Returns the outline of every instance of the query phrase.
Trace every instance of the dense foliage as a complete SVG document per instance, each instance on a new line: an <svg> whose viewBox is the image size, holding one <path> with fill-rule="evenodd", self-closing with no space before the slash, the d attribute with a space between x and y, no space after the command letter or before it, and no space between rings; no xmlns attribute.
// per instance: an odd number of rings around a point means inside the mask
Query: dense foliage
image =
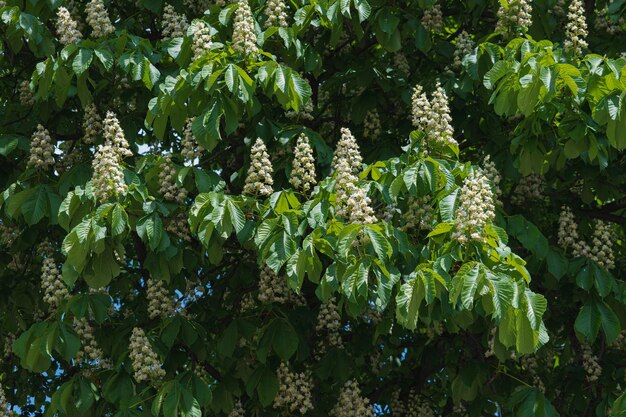
<svg viewBox="0 0 626 417"><path fill-rule="evenodd" d="M419 0L136 0L0 0L0 342L4 347L0 370L0 415L109 416L507 416L626 416L626 300L624 226L626 222L626 115L625 1L487 0L447 1Z"/></svg>

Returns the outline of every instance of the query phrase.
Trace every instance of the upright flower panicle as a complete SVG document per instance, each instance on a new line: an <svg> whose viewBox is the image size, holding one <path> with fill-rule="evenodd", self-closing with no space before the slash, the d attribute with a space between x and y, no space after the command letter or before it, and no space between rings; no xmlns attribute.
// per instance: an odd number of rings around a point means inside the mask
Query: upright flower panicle
<svg viewBox="0 0 626 417"><path fill-rule="evenodd" d="M245 411L240 400L237 400L235 403L233 408L229 414L228 417L245 417Z"/></svg>
<svg viewBox="0 0 626 417"><path fill-rule="evenodd" d="M296 189L307 193L316 183L315 162L312 149L309 142L309 138L302 132L298 138L294 152L294 157L290 180L291 185Z"/></svg>
<svg viewBox="0 0 626 417"><path fill-rule="evenodd" d="M105 140L104 144L99 146L92 162L94 187L94 193L99 201L105 201L116 196L125 194L127 190L127 186L124 181L122 162L123 157L132 155L123 131L115 114L109 111L103 123L104 129L103 135Z"/></svg>
<svg viewBox="0 0 626 417"><path fill-rule="evenodd" d="M495 164L491 159L490 155L486 155L483 160L483 172L487 177L491 183L494 196L494 200L497 205L502 205L500 199L502 192L500 185L501 180L501 176Z"/></svg>
<svg viewBox="0 0 626 417"><path fill-rule="evenodd" d="M194 61L200 58L206 54L210 50L212 43L212 39L209 26L203 21L198 21L195 27L193 34L193 42L192 46L193 58Z"/></svg>
<svg viewBox="0 0 626 417"><path fill-rule="evenodd" d="M82 139L85 144L91 144L95 143L96 139L102 132L102 120L100 116L94 103L91 103L85 108L85 112L83 118L83 137Z"/></svg>
<svg viewBox="0 0 626 417"><path fill-rule="evenodd" d="M498 20L496 27L496 31L503 32L516 36L526 33L532 24L532 5L531 0L513 0L508 3L508 9L501 5L497 13Z"/></svg>
<svg viewBox="0 0 626 417"><path fill-rule="evenodd" d="M441 146L447 144L456 145L454 138L454 130L451 124L452 120L447 96L440 83L436 83L436 88L432 95L432 99L429 101L421 86L416 84L412 98L412 121L413 125L426 133L427 146Z"/></svg>
<svg viewBox="0 0 626 417"><path fill-rule="evenodd" d="M110 20L107 9L106 9L102 0L92 0L84 7L87 15L86 20L92 29L92 35L97 38L103 37L113 33L115 29Z"/></svg>
<svg viewBox="0 0 626 417"><path fill-rule="evenodd" d="M59 7L57 11L57 17L56 26L57 32L59 36L59 41L64 45L68 45L77 43L82 37L82 35L78 28L77 22L73 20L71 15L67 8L63 7Z"/></svg>
<svg viewBox="0 0 626 417"><path fill-rule="evenodd" d="M381 132L381 124L380 117L378 111L375 109L371 111L368 111L365 117L364 122L364 128L363 137L370 139L375 140L379 139Z"/></svg>
<svg viewBox="0 0 626 417"><path fill-rule="evenodd" d="M339 348L343 347L340 331L341 327L341 316L335 299L332 298L321 305L317 317L317 321L315 329L317 334L320 338L315 353L318 358L329 348L335 347Z"/></svg>
<svg viewBox="0 0 626 417"><path fill-rule="evenodd" d="M4 388L1 383L0 386L0 416L5 417L9 417L13 415L10 410L10 407L7 401L6 396L4 389ZM4 5L0 3L0 7L4 7Z"/></svg>
<svg viewBox="0 0 626 417"><path fill-rule="evenodd" d="M472 40L470 36L466 31L462 31L456 39L455 49L453 57L453 67L456 69L460 69L462 65L462 59L467 55L472 52L474 45Z"/></svg>
<svg viewBox="0 0 626 417"><path fill-rule="evenodd" d="M273 193L273 170L265 144L259 137L257 139L251 150L251 162L248 171L243 192L250 195L267 196Z"/></svg>
<svg viewBox="0 0 626 417"><path fill-rule="evenodd" d="M273 407L277 409L285 409L291 414L296 413L303 415L313 409L312 397L313 385L312 377L310 371L298 373L292 372L285 363L281 363L277 371L279 383L279 390L273 401Z"/></svg>
<svg viewBox="0 0 626 417"><path fill-rule="evenodd" d="M337 172L338 166L342 160L347 161L351 173L356 174L360 173L362 169L362 159L357 141L348 128L341 128L341 137L337 145L335 153L332 162L332 170Z"/></svg>
<svg viewBox="0 0 626 417"><path fill-rule="evenodd" d="M41 287L44 292L43 299L50 307L51 312L55 311L59 307L63 300L67 298L69 293L62 279L60 271L54 258L52 246L49 241L45 240L39 247L39 251L44 257L41 269Z"/></svg>
<svg viewBox="0 0 626 417"><path fill-rule="evenodd" d="M192 125L195 118L191 118L187 120L183 134L181 145L182 147L181 154L189 165L193 165L197 159L201 157L204 150L197 142L193 134Z"/></svg>
<svg viewBox="0 0 626 417"><path fill-rule="evenodd" d="M178 202L181 203L185 201L187 197L187 190L183 187L177 186L176 180L177 172L169 155L165 157L158 175L160 183L159 188L160 193L163 195L165 200Z"/></svg>
<svg viewBox="0 0 626 417"><path fill-rule="evenodd" d="M105 144L115 148L120 157L132 156L132 152L130 151L128 142L126 138L123 130L121 127L118 119L114 112L108 111L103 123Z"/></svg>
<svg viewBox="0 0 626 417"><path fill-rule="evenodd" d="M158 317L166 318L175 313L175 305L171 295L162 280L149 279L147 282L147 290L146 294L148 302L148 314L150 319L154 319Z"/></svg>
<svg viewBox="0 0 626 417"><path fill-rule="evenodd" d="M237 52L246 55L254 54L258 52L257 39L255 32L255 27L253 15L247 0L237 0L237 8L235 12L235 16L233 28L232 47Z"/></svg>
<svg viewBox="0 0 626 417"><path fill-rule="evenodd" d="M281 27L287 27L287 16L285 11L286 7L284 0L268 0L265 7L265 14L267 17L265 24L266 27L270 27L274 26Z"/></svg>
<svg viewBox="0 0 626 417"><path fill-rule="evenodd" d="M34 103L34 97L32 92L30 88L30 80L24 80L20 83L19 92L19 96L20 104L27 106L32 106Z"/></svg>
<svg viewBox="0 0 626 417"><path fill-rule="evenodd" d="M581 0L572 0L569 5L568 10L568 21L566 25L565 32L566 38L564 42L564 48L571 51L577 55L581 55L584 48L585 50L588 46L586 39L588 34L584 6Z"/></svg>
<svg viewBox="0 0 626 417"><path fill-rule="evenodd" d="M515 188L511 198L511 203L520 206L529 201L543 201L547 198L544 193L545 184L543 178L539 175L535 174L531 174L520 179L520 181Z"/></svg>
<svg viewBox="0 0 626 417"><path fill-rule="evenodd" d="M407 209L402 215L404 223L400 227L400 229L409 232L416 230L428 230L432 228L435 217L430 196L427 195L422 197L417 197L411 196L408 201Z"/></svg>
<svg viewBox="0 0 626 417"><path fill-rule="evenodd" d="M494 219L495 215L495 207L493 194L489 180L482 170L478 169L469 174L464 181L460 194L460 203L455 215L455 230L453 237L461 243L465 243L471 240L480 241L484 241L483 232L484 227Z"/></svg>
<svg viewBox="0 0 626 417"><path fill-rule="evenodd" d="M301 295L297 295L289 288L285 277L281 277L265 264L260 271L258 288L258 300L262 303L269 303L303 305L305 304L305 300Z"/></svg>
<svg viewBox="0 0 626 417"><path fill-rule="evenodd" d="M410 66L406 57L402 52L396 52L393 57L393 63L394 65L398 70L399 71L406 76L410 74Z"/></svg>
<svg viewBox="0 0 626 417"><path fill-rule="evenodd" d="M188 8L194 13L197 14L201 14L203 13L208 9L211 4L211 0L183 0L184 5ZM220 2L215 2L216 4Z"/></svg>
<svg viewBox="0 0 626 417"><path fill-rule="evenodd" d="M374 410L368 399L362 396L358 383L354 379L346 382L342 388L337 402L334 408L331 410L330 415L334 417L374 417Z"/></svg>
<svg viewBox="0 0 626 417"><path fill-rule="evenodd" d="M422 20L422 24L427 31L434 32L438 32L442 30L443 24L443 16L440 4L435 4L431 7L426 9L425 8Z"/></svg>
<svg viewBox="0 0 626 417"><path fill-rule="evenodd" d="M48 131L39 123L36 130L33 134L31 140L30 154L28 162L28 167L44 170L53 166L55 162L54 156L54 143Z"/></svg>
<svg viewBox="0 0 626 417"><path fill-rule="evenodd" d="M75 356L75 360L79 363L84 362L96 368L107 369L112 366L110 360L106 359L103 352L95 339L93 328L87 319L83 317L80 319L74 319L73 324L74 329L81 340L81 347Z"/></svg>
<svg viewBox="0 0 626 417"><path fill-rule="evenodd" d="M161 24L162 28L162 38L167 39L179 37L183 37L189 25L184 15L177 13L172 5L166 3L163 10L163 16Z"/></svg>
<svg viewBox="0 0 626 417"><path fill-rule="evenodd" d="M143 329L135 327L132 332L129 348L129 356L131 360L134 373L134 379L139 383L144 381L155 382L161 379L165 376L165 371L161 368L161 364L157 355L152 348L150 343Z"/></svg>

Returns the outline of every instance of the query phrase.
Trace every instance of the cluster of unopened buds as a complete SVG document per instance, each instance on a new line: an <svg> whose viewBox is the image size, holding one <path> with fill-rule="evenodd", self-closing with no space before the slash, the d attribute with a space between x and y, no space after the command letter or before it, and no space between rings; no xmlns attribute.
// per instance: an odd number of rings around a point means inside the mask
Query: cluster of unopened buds
<svg viewBox="0 0 626 417"><path fill-rule="evenodd" d="M422 396L419 395L415 389L411 389L408 399L407 403L405 417L436 417L432 409Z"/></svg>
<svg viewBox="0 0 626 417"><path fill-rule="evenodd" d="M234 51L245 55L250 55L258 52L257 39L255 32L255 27L254 20L248 0L237 0L237 8L235 12L235 17L233 26L232 47Z"/></svg>
<svg viewBox="0 0 626 417"><path fill-rule="evenodd" d="M81 347L75 356L76 363L85 363L95 368L104 369L109 369L112 365L110 361L104 357L103 352L98 345L95 339L94 333L94 329L86 318L76 319L75 317L73 324L74 329L81 340Z"/></svg>
<svg viewBox="0 0 626 417"><path fill-rule="evenodd" d="M329 414L333 417L373 417L374 411L368 399L362 396L362 394L358 384L355 380L350 380L345 383L340 392L339 397L335 406Z"/></svg>
<svg viewBox="0 0 626 417"><path fill-rule="evenodd" d="M194 165L196 161L200 159L204 150L197 142L193 134L192 127L194 119L189 118L186 123L181 142L182 147L181 154L189 165Z"/></svg>
<svg viewBox="0 0 626 417"><path fill-rule="evenodd" d="M493 194L489 180L480 169L472 171L466 178L460 193L459 206L455 214L455 230L453 237L461 243L466 243L470 240L480 241L484 240L482 233L485 226L491 222L495 216L495 207Z"/></svg>
<svg viewBox="0 0 626 417"><path fill-rule="evenodd" d="M303 133L298 137L294 152L294 157L292 165L292 169L289 181L294 188L303 192L309 192L316 183L315 161L312 149L309 142L309 138Z"/></svg>
<svg viewBox="0 0 626 417"><path fill-rule="evenodd" d="M284 409L291 413L298 413L302 415L313 409L312 397L313 387L312 375L309 371L297 373L290 370L286 364L281 362L277 372L279 383L279 390L273 401L273 407L277 409Z"/></svg>
<svg viewBox="0 0 626 417"><path fill-rule="evenodd" d="M472 40L470 36L466 31L462 31L456 39L455 49L453 57L453 64L452 64L455 69L460 69L462 65L462 59L467 55L472 52L474 45Z"/></svg>
<svg viewBox="0 0 626 417"><path fill-rule="evenodd" d="M51 310L54 311L59 307L63 300L67 297L69 293L63 281L58 267L53 255L53 250L51 245L47 240L40 245L40 253L42 253L44 257L41 270L41 287L44 292L43 300L49 305Z"/></svg>
<svg viewBox="0 0 626 417"><path fill-rule="evenodd" d="M248 170L243 191L246 194L260 196L269 196L273 191L273 170L267 149L262 139L258 138L257 139L251 150L251 159L250 166Z"/></svg>
<svg viewBox="0 0 626 417"><path fill-rule="evenodd" d="M108 12L102 0L90 0L85 7L85 11L87 16L86 19L87 23L92 27L92 35L97 38L103 37L115 31L108 14Z"/></svg>
<svg viewBox="0 0 626 417"><path fill-rule="evenodd" d="M20 104L27 106L32 106L34 103L34 97L32 92L30 88L30 80L24 80L20 83L19 90L19 96Z"/></svg>
<svg viewBox="0 0 626 417"><path fill-rule="evenodd" d="M403 215L403 223L400 227L400 229L407 232L411 232L421 230L427 230L431 229L435 219L434 210L431 202L431 198L428 194L422 197L410 196L407 203L407 208Z"/></svg>
<svg viewBox="0 0 626 417"><path fill-rule="evenodd" d="M265 14L267 18L265 23L265 27L270 27L274 26L281 27L288 27L287 19L287 15L285 11L286 7L284 0L268 0L265 7Z"/></svg>
<svg viewBox="0 0 626 417"><path fill-rule="evenodd" d="M496 32L502 32L509 33L513 35L521 35L528 31L528 30L532 24L532 4L531 0L513 0L508 2L508 8L501 5L497 13L498 20L496 27Z"/></svg>
<svg viewBox="0 0 626 417"><path fill-rule="evenodd" d="M585 18L585 11L583 2L580 0L572 0L568 7L568 21L566 25L565 32L566 38L564 42L564 48L571 51L575 54L580 55L588 46L586 39L588 34L586 21Z"/></svg>
<svg viewBox="0 0 626 417"><path fill-rule="evenodd" d="M396 69L406 76L408 76L410 73L411 68L405 55L401 52L396 52L393 57L393 62Z"/></svg>
<svg viewBox="0 0 626 417"><path fill-rule="evenodd" d="M184 15L177 13L172 5L166 3L163 10L162 27L162 37L165 39L175 38L184 36L189 25Z"/></svg>
<svg viewBox="0 0 626 417"><path fill-rule="evenodd" d="M102 134L102 119L98 113L97 108L94 103L90 103L85 109L82 126L83 128L83 136L82 141L86 144L94 144L98 136Z"/></svg>
<svg viewBox="0 0 626 417"><path fill-rule="evenodd" d="M364 127L363 136L369 139L376 140L380 137L381 131L381 124L380 117L378 111L374 109L373 111L368 111L366 115L363 123Z"/></svg>
<svg viewBox="0 0 626 417"><path fill-rule="evenodd" d="M585 257L595 262L603 268L607 270L613 269L615 265L615 256L613 250L613 246L615 238L613 232L608 224L602 221L597 221L593 232L591 245L579 238L578 227L571 209L564 205L560 214L559 221L558 240L559 246L565 250L571 249L572 255L579 257Z"/></svg>
<svg viewBox="0 0 626 417"><path fill-rule="evenodd" d="M165 318L172 315L175 310L175 304L163 280L147 279L147 289L146 294L148 302L148 314L151 320L158 317Z"/></svg>
<svg viewBox="0 0 626 417"><path fill-rule="evenodd" d="M597 356L594 355L590 346L586 343L581 345L582 355L583 367L586 373L586 377L588 382L593 382L597 381L600 377L602 373L602 367L599 365Z"/></svg>
<svg viewBox="0 0 626 417"><path fill-rule="evenodd" d="M163 196L165 200L181 203L185 201L187 197L187 191L184 187L177 185L176 180L177 172L172 162L171 158L168 154L164 159L163 163L161 164L159 174L158 174L160 183L159 186L159 191Z"/></svg>
<svg viewBox="0 0 626 417"><path fill-rule="evenodd" d="M314 107L314 103L310 100L297 111L293 110L290 110L285 113L285 115L288 119L302 121L312 121L315 119L313 115Z"/></svg>
<svg viewBox="0 0 626 417"><path fill-rule="evenodd" d="M0 243L6 248L10 248L18 237L19 235L19 229L15 226L7 224L0 220Z"/></svg>
<svg viewBox="0 0 626 417"><path fill-rule="evenodd" d="M521 178L514 190L511 196L511 203L518 206L522 206L526 202L545 201L546 197L544 193L545 183L542 176L535 174L531 174Z"/></svg>
<svg viewBox="0 0 626 417"><path fill-rule="evenodd" d="M443 16L440 4L435 4L431 7L426 9L425 8L422 20L422 24L424 28L428 31L434 32L438 32L442 29L443 25Z"/></svg>
<svg viewBox="0 0 626 417"><path fill-rule="evenodd" d="M54 156L54 143L48 131L39 123L36 130L32 135L31 140L30 154L28 162L28 166L38 169L44 170L53 166L55 162Z"/></svg>
<svg viewBox="0 0 626 417"><path fill-rule="evenodd" d="M168 221L165 228L167 232L174 236L177 240L187 242L191 242L191 235L188 222L185 213L178 213Z"/></svg>
<svg viewBox="0 0 626 417"><path fill-rule="evenodd" d="M612 270L615 266L615 256L613 250L613 246L615 238L613 231L609 225L603 221L597 220L592 237L592 245L591 243L589 258L597 263L603 268L607 270Z"/></svg>
<svg viewBox="0 0 626 417"><path fill-rule="evenodd" d="M8 358L13 354L13 345L16 340L16 337L14 333L10 332L5 336L3 348L3 354L2 358L6 360Z"/></svg>
<svg viewBox="0 0 626 417"><path fill-rule="evenodd" d="M195 14L202 14L208 9L212 2L211 0L183 0L183 4ZM222 3L221 6L225 5L225 0L218 0L218 1L213 2L217 4Z"/></svg>
<svg viewBox="0 0 626 417"><path fill-rule="evenodd" d="M604 8L599 11L596 16L594 25L597 30L603 30L610 34L615 34L623 31L624 23L625 25L626 21L622 16L615 20L612 19L608 12L608 8Z"/></svg>
<svg viewBox="0 0 626 417"><path fill-rule="evenodd" d="M331 347L343 348L343 343L340 332L342 326L341 321L341 316L335 299L331 298L325 303L321 304L317 317L316 328L315 327L316 333L320 338L315 353L316 358L318 359Z"/></svg>
<svg viewBox="0 0 626 417"><path fill-rule="evenodd" d="M233 408L229 414L228 417L245 417L245 411L240 400L237 400L234 405Z"/></svg>
<svg viewBox="0 0 626 417"><path fill-rule="evenodd" d="M305 305L305 299L300 295L296 295L288 286L285 277L277 274L265 264L260 271L258 288L258 300L262 303L270 304L271 303L283 304L287 303L297 305Z"/></svg>
<svg viewBox="0 0 626 417"><path fill-rule="evenodd" d="M132 331L129 348L129 356L131 360L134 373L134 379L138 382L148 381L152 383L157 382L165 376L165 371L161 368L161 364L157 355L154 351L143 329L135 327Z"/></svg>
<svg viewBox="0 0 626 417"><path fill-rule="evenodd" d="M497 329L495 327L491 329L488 341L488 349L485 351L484 356L485 358L489 358L495 355L495 341L496 333Z"/></svg>

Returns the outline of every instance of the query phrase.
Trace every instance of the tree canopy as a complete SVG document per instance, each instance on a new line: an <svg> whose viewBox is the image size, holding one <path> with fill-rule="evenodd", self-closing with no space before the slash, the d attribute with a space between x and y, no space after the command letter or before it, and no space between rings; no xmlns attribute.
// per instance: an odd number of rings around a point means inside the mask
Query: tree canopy
<svg viewBox="0 0 626 417"><path fill-rule="evenodd" d="M626 416L626 248L624 241L626 215L626 1L498 0L0 0L0 345L0 416L330 416L335 417Z"/></svg>

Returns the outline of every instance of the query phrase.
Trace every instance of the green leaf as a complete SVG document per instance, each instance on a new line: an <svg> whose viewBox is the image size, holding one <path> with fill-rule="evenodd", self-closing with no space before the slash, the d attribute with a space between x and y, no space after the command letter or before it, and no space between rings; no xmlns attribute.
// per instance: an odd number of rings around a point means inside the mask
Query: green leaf
<svg viewBox="0 0 626 417"><path fill-rule="evenodd" d="M125 231L128 224L128 216L122 206L118 204L116 204L112 211L111 216L111 231L113 237L121 235Z"/></svg>
<svg viewBox="0 0 626 417"><path fill-rule="evenodd" d="M286 362L294 355L298 347L298 335L291 325L287 320L279 320L272 344L274 350L283 361Z"/></svg>
<svg viewBox="0 0 626 417"><path fill-rule="evenodd" d="M588 301L581 309L575 321L575 330L586 338L589 343L593 343L597 336L602 323L599 311L595 303Z"/></svg>
<svg viewBox="0 0 626 417"><path fill-rule="evenodd" d="M380 226L374 225L367 225L365 230L376 253L378 257L381 261L385 261L389 259L393 252L391 245L385 236L381 232Z"/></svg>
<svg viewBox="0 0 626 417"><path fill-rule="evenodd" d="M88 69L92 62L93 58L93 51L89 49L81 48L75 57L72 63L72 67L76 75L79 76Z"/></svg>
<svg viewBox="0 0 626 417"><path fill-rule="evenodd" d="M274 373L269 368L265 367L263 372L261 374L259 382L256 388L259 400L264 407L267 407L271 405L275 397L278 392L279 387L279 383L278 379Z"/></svg>
<svg viewBox="0 0 626 417"><path fill-rule="evenodd" d="M596 305L599 312L602 327L606 336L606 340L607 344L610 344L617 339L621 331L621 327L620 322L618 317L611 307L603 301L599 301Z"/></svg>

